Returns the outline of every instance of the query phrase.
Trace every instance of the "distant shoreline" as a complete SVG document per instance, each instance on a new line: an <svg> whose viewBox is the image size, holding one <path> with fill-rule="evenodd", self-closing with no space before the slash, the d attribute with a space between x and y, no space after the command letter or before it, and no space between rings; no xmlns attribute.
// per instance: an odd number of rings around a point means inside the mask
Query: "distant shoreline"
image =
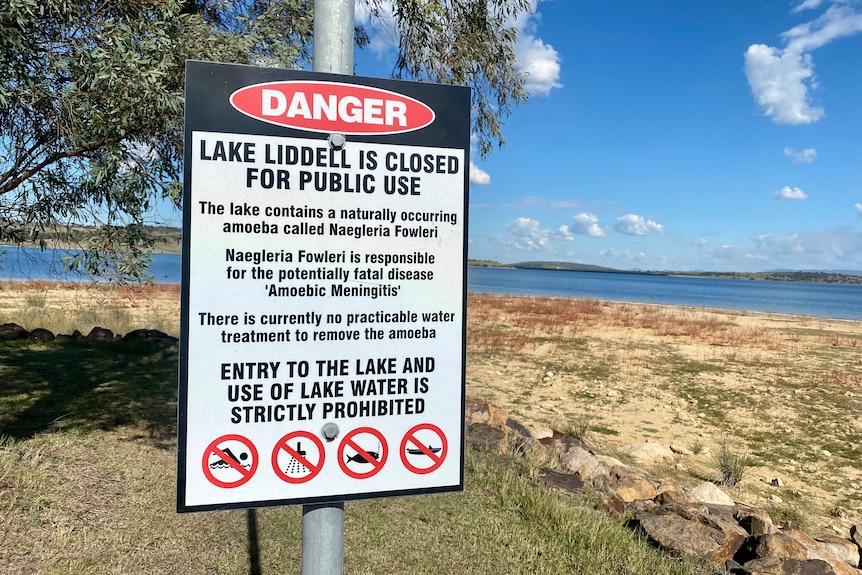
<svg viewBox="0 0 862 575"><path fill-rule="evenodd" d="M658 275L674 277L708 278L713 279L730 279L756 281L775 281L821 283L849 285L862 285L862 271L859 275L846 273L821 271L776 271L754 272L697 272L675 271L648 271L626 270L579 264L572 264L565 262L528 262L509 264L491 263L484 260L469 260L468 265L474 267L482 267L504 269L522 269L577 272L630 274L637 275Z"/></svg>

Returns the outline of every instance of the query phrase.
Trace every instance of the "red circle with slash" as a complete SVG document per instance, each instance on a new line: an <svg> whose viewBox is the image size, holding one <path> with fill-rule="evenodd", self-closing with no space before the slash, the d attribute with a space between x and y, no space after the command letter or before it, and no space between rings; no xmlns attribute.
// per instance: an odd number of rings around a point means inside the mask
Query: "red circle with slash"
<svg viewBox="0 0 862 575"><path fill-rule="evenodd" d="M446 457L448 450L448 443L444 433L439 427L429 423L423 423L413 427L406 433L401 442L400 449L400 455L402 462L407 469L416 474L425 474L433 472L441 466ZM441 442L441 447L433 447L430 443L421 441L418 434L425 431L432 432ZM416 456L421 458L422 464L414 464L407 456ZM423 433L423 437L427 437L428 433ZM424 465L425 461L429 465Z"/></svg>
<svg viewBox="0 0 862 575"><path fill-rule="evenodd" d="M307 431L302 430L289 433L280 439L276 444L273 450L271 460L272 466L277 476L286 482L293 484L300 484L309 481L319 474L322 469L325 457L325 452L323 443L317 436ZM306 456L307 452L301 449L301 442L296 441L296 448L292 447L288 442L295 438L308 439L318 449L319 457L316 464L311 461L311 457ZM296 464L298 471L284 470L279 463L279 457L284 452L289 458L289 466ZM293 475L288 474L292 472L305 474Z"/></svg>
<svg viewBox="0 0 862 575"><path fill-rule="evenodd" d="M365 479L374 476L383 468L388 456L388 447L386 441L381 432L369 427L360 427L346 434L339 446L338 450L339 464L343 472L354 479ZM378 441L379 451L368 450L360 446L354 438L361 434L367 434L372 436ZM370 465L371 469L366 472L359 472L352 469L347 465L350 463L364 465ZM353 456L345 455L346 446L356 452Z"/></svg>
<svg viewBox="0 0 862 575"><path fill-rule="evenodd" d="M257 450L250 440L243 436L234 434L229 434L220 437L210 443L204 452L202 460L203 475L214 485L223 488L234 488L242 485L249 481L256 471L259 462ZM250 455L242 452L238 458L230 449L232 442L238 442L249 451L252 461L247 467L240 460ZM213 469L222 469L234 476L234 472L240 476L235 479L223 477L219 478L213 473ZM211 462L210 457L214 455L219 459Z"/></svg>

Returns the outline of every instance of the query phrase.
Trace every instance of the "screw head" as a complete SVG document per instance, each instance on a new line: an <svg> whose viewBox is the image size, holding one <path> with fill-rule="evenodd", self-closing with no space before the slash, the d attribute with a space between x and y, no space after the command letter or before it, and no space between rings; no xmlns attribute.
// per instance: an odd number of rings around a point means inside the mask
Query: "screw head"
<svg viewBox="0 0 862 575"><path fill-rule="evenodd" d="M339 434L339 428L335 423L329 422L324 425L321 431L322 435L327 442L331 442L337 438Z"/></svg>
<svg viewBox="0 0 862 575"><path fill-rule="evenodd" d="M342 149L346 143L346 138L343 134L337 133L331 133L328 139L331 148L338 150Z"/></svg>

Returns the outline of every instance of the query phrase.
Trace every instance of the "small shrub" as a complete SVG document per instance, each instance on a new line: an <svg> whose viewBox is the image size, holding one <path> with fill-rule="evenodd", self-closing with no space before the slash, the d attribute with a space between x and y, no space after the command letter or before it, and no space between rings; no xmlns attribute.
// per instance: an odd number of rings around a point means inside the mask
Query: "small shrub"
<svg viewBox="0 0 862 575"><path fill-rule="evenodd" d="M732 487L738 485L741 481L749 464L748 460L740 453L725 442L721 446L715 456L715 460L720 476L719 483L724 486Z"/></svg>
<svg viewBox="0 0 862 575"><path fill-rule="evenodd" d="M24 299L26 306L32 308L45 308L47 301L47 294L44 292L30 292L25 295Z"/></svg>
<svg viewBox="0 0 862 575"><path fill-rule="evenodd" d="M559 431L563 435L571 437L575 439L582 440L587 439L590 432L590 426L589 419L584 415L576 415L573 419L567 420Z"/></svg>

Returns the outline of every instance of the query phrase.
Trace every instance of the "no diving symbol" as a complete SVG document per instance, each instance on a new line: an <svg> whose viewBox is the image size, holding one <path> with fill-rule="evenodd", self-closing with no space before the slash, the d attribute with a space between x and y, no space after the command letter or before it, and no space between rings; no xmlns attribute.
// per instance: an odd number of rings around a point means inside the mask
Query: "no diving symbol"
<svg viewBox="0 0 862 575"><path fill-rule="evenodd" d="M323 466L325 455L323 443L316 435L306 431L295 431L286 435L279 440L273 450L271 460L273 469L278 477L291 484L299 484L309 481L319 474Z"/></svg>
<svg viewBox="0 0 862 575"><path fill-rule="evenodd" d="M369 427L361 427L348 432L339 445L338 452L339 464L344 473L355 479L366 479L376 474L383 468L388 456L388 446L381 432Z"/></svg>
<svg viewBox="0 0 862 575"><path fill-rule="evenodd" d="M215 486L225 488L234 488L242 485L249 481L256 471L258 463L258 452L250 440L240 435L230 434L219 437L210 444L204 452L202 460L202 467L205 477Z"/></svg>
<svg viewBox="0 0 862 575"><path fill-rule="evenodd" d="M402 462L409 471L418 474L425 474L433 472L441 466L446 457L448 450L448 443L442 429L430 423L425 423L414 426L406 433L401 442L400 449L400 455Z"/></svg>

